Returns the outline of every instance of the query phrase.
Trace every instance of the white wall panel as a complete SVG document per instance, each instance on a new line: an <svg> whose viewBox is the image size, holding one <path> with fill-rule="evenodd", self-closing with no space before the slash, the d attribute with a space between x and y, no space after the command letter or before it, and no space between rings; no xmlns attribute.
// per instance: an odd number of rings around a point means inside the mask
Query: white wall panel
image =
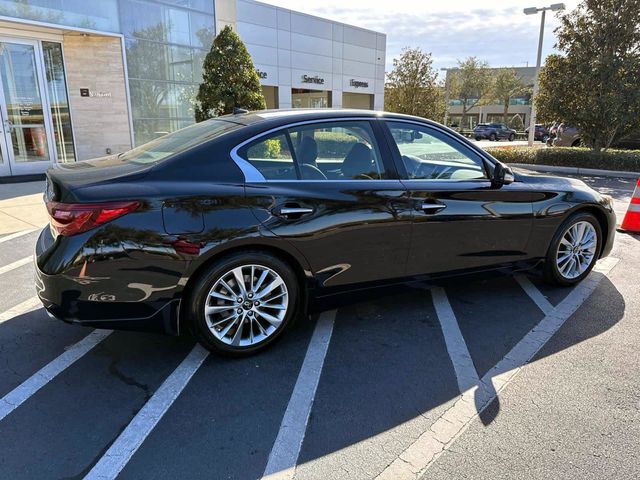
<svg viewBox="0 0 640 480"><path fill-rule="evenodd" d="M291 30L291 12L287 10L282 9L278 9L277 14L277 28L281 30L287 30L287 31Z"/></svg>
<svg viewBox="0 0 640 480"><path fill-rule="evenodd" d="M324 20L306 15L293 12L291 14L291 28L292 32L306 34L331 40L333 30L331 21Z"/></svg>
<svg viewBox="0 0 640 480"><path fill-rule="evenodd" d="M332 56L332 41L327 39L296 33L291 33L291 50L305 53L328 56Z"/></svg>
<svg viewBox="0 0 640 480"><path fill-rule="evenodd" d="M353 75L367 77L375 77L375 65L366 63L347 60L343 60L343 75Z"/></svg>
<svg viewBox="0 0 640 480"><path fill-rule="evenodd" d="M280 84L283 85L290 86L291 84L291 69L289 68L284 68L280 67L278 70L279 74L278 76Z"/></svg>
<svg viewBox="0 0 640 480"><path fill-rule="evenodd" d="M343 45L343 58L347 60L353 60L363 62L371 63L375 63L376 59L376 49L368 48L346 43Z"/></svg>
<svg viewBox="0 0 640 480"><path fill-rule="evenodd" d="M333 65L332 57L307 54L299 52L293 52L291 58L291 67L304 70L311 70L331 73Z"/></svg>
<svg viewBox="0 0 640 480"><path fill-rule="evenodd" d="M255 2L240 0L238 0L237 15L237 22L243 22L254 23L260 25L277 28L277 8Z"/></svg>
<svg viewBox="0 0 640 480"><path fill-rule="evenodd" d="M348 26L344 26L344 37L343 42L366 47L375 47L377 40L377 34L373 32Z"/></svg>
<svg viewBox="0 0 640 480"><path fill-rule="evenodd" d="M244 42L259 45L274 47L278 47L278 30L274 28L243 22L236 22L236 31Z"/></svg>
<svg viewBox="0 0 640 480"><path fill-rule="evenodd" d="M279 49L278 52L278 64L279 66L290 67L291 65L291 51L286 49Z"/></svg>
<svg viewBox="0 0 640 480"><path fill-rule="evenodd" d="M333 107L342 107L343 92L374 94L374 103L376 110L383 107L385 68L386 35L379 33L248 0L237 0L237 14L236 29L247 46L257 68L268 75L261 80L262 85L278 85L279 108L290 108L292 104L291 88L331 91ZM324 83L302 82L303 75L322 78ZM351 81L366 83L366 88L362 83L356 88Z"/></svg>
<svg viewBox="0 0 640 480"><path fill-rule="evenodd" d="M290 31L286 30L278 30L278 48L291 50L291 35Z"/></svg>
<svg viewBox="0 0 640 480"><path fill-rule="evenodd" d="M263 46L262 45L246 44L246 46L254 62L255 63L278 66L278 57L277 53L278 51L276 48Z"/></svg>
<svg viewBox="0 0 640 480"><path fill-rule="evenodd" d="M278 86L280 82L278 78L278 67L272 65L268 65L255 63L255 68L261 72L266 73L267 77L260 79L260 84L265 85Z"/></svg>
<svg viewBox="0 0 640 480"><path fill-rule="evenodd" d="M291 80L292 78L292 87L316 90L332 90L332 74L326 72L306 70L292 69ZM314 83L304 83L302 77L305 75L312 77L317 76L324 80L324 83L320 84Z"/></svg>
<svg viewBox="0 0 640 480"><path fill-rule="evenodd" d="M349 76L342 76L342 87L343 91L351 92L356 93L365 93L370 94L374 93L375 89L375 80L372 78ZM357 86L351 85L352 80L358 82L363 82L367 84L367 86L361 85Z"/></svg>

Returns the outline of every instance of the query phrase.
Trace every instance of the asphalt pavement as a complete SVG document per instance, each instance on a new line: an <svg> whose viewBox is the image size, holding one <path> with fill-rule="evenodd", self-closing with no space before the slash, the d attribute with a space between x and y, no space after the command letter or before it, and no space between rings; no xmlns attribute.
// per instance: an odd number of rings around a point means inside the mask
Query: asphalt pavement
<svg viewBox="0 0 640 480"><path fill-rule="evenodd" d="M37 232L0 238L0 479L72 478L193 479L295 478L299 479L442 478L638 478L640 474L640 378L637 374L640 358L639 237L619 233L611 258L602 261L585 282L573 289L551 288L534 275L450 282L439 287L414 283L385 295L377 293L302 321L269 351L250 358L231 360L208 354L190 339L131 332L96 331L51 320L35 301L31 257ZM630 179L585 178L594 187L615 197L618 215L625 213L634 184Z"/></svg>

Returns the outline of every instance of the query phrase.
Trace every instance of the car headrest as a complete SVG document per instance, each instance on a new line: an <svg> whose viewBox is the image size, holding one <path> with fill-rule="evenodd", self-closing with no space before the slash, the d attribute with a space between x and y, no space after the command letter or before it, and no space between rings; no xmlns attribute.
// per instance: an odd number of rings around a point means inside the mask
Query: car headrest
<svg viewBox="0 0 640 480"><path fill-rule="evenodd" d="M307 164L315 166L318 154L318 150L317 143L312 137L305 136L302 140L299 150L299 156L298 161L302 164Z"/></svg>
<svg viewBox="0 0 640 480"><path fill-rule="evenodd" d="M345 158L341 169L344 177L354 178L360 175L371 173L372 167L372 152L370 147L363 143L355 143Z"/></svg>

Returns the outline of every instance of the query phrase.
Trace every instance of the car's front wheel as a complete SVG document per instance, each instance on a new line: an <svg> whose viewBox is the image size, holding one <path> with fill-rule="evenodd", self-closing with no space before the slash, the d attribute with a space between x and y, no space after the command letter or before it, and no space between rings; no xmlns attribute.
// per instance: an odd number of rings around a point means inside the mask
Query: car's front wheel
<svg viewBox="0 0 640 480"><path fill-rule="evenodd" d="M544 269L545 278L551 283L564 286L571 286L583 280L593 268L600 252L602 240L602 231L598 221L592 214L586 212L573 214L563 223L554 236L548 251Z"/></svg>
<svg viewBox="0 0 640 480"><path fill-rule="evenodd" d="M208 271L199 277L193 286L186 308L188 316L191 320L194 334L199 342L211 351L228 355L241 356L255 353L265 348L279 338L291 323L295 315L299 291L298 283L295 274L287 264L273 255L258 251L234 254L219 261L210 267Z"/></svg>
<svg viewBox="0 0 640 480"><path fill-rule="evenodd" d="M515 134L511 133L508 138L509 141L514 141L515 139Z"/></svg>

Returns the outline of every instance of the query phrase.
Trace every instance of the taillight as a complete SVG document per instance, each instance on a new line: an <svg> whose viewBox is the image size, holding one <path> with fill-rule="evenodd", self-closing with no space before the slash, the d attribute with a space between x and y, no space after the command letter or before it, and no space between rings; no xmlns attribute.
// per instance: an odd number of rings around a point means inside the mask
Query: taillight
<svg viewBox="0 0 640 480"><path fill-rule="evenodd" d="M105 223L122 216L135 210L139 207L139 202L135 201L121 202L110 202L91 204L81 204L63 203L51 201L46 204L49 213L51 225L59 235L70 236L87 231L97 226Z"/></svg>

